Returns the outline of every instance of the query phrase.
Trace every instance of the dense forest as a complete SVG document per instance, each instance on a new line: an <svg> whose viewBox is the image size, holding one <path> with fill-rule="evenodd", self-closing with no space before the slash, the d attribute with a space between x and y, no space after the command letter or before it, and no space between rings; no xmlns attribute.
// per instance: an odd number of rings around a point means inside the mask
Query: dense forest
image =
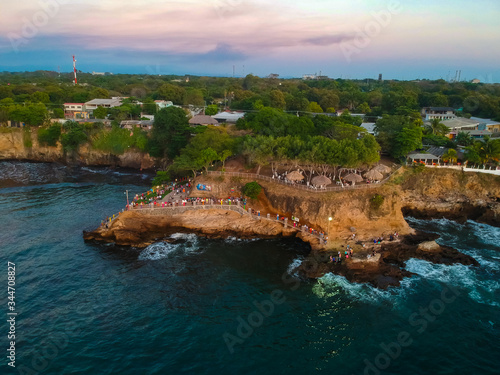
<svg viewBox="0 0 500 375"><path fill-rule="evenodd" d="M498 163L498 140L475 141L461 133L454 143L444 136L446 131L439 122L423 124L419 110L426 106L454 107L458 116L466 117L475 116L500 120L500 84L449 83L443 80L393 81L325 79L315 80L260 78L250 74L243 78L134 75L95 75L79 73L77 86L72 84L72 74L41 71L20 73L0 73L0 123L4 124L9 120L23 122L30 126L40 126L39 140L46 145L55 145L59 140L67 150L75 150L81 143L91 141L94 147L118 154L131 146L148 152L153 156L169 160L173 170L196 171L225 161L230 155L243 154L249 163L263 166L292 160L298 165L320 172L326 168L353 167L373 164L379 160L381 150L397 160L403 160L408 152L421 148L423 144L443 146L453 149L464 145L469 161L477 163ZM114 96L127 97L120 107L95 111L95 117L114 120L112 129L105 130L101 123L85 124L70 122L63 125L51 124L50 118L63 118L63 102L82 103L97 98L109 98ZM206 107L206 114L212 114L226 109L247 111L247 115L232 127L205 127L194 130L188 126L188 120L181 106ZM156 115L151 135L137 129L132 134L118 127L119 121L126 119L140 119L142 113ZM350 113L364 114L365 121L375 122L376 138L369 134L361 126L362 119ZM169 107L158 112L154 100L170 100L180 107ZM343 110L341 116L327 116L320 113L332 113ZM492 150L482 151L486 147Z"/></svg>

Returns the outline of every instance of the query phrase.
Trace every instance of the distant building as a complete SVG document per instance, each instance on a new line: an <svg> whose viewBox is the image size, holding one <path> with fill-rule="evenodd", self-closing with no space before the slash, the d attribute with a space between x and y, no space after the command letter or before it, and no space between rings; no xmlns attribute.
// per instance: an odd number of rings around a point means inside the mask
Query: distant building
<svg viewBox="0 0 500 375"><path fill-rule="evenodd" d="M92 74L92 75L103 76L106 74L103 72L97 72L93 71Z"/></svg>
<svg viewBox="0 0 500 375"><path fill-rule="evenodd" d="M488 124L487 127L488 131L492 132L493 133L500 133L500 124Z"/></svg>
<svg viewBox="0 0 500 375"><path fill-rule="evenodd" d="M473 130L477 130L480 123L481 122L473 119L470 119L458 117L455 118L442 121L443 124L447 126L450 130L450 131Z"/></svg>
<svg viewBox="0 0 500 375"><path fill-rule="evenodd" d="M196 115L189 120L189 124L193 126L202 125L206 126L207 125L218 125L219 123L216 119L210 116L206 115Z"/></svg>
<svg viewBox="0 0 500 375"><path fill-rule="evenodd" d="M212 116L212 118L216 120L219 123L236 123L239 119L244 117L246 113L240 112L229 112L225 111L227 112L222 112Z"/></svg>
<svg viewBox="0 0 500 375"><path fill-rule="evenodd" d="M173 106L173 102L171 101L160 100L156 100L154 101L158 108L159 109L167 108L168 107Z"/></svg>
<svg viewBox="0 0 500 375"><path fill-rule="evenodd" d="M87 119L89 118L89 114L85 109L85 103L64 103L64 115L65 119Z"/></svg>
<svg viewBox="0 0 500 375"><path fill-rule="evenodd" d="M473 79L471 82L471 83L476 84L480 83L481 81L478 79Z"/></svg>
<svg viewBox="0 0 500 375"><path fill-rule="evenodd" d="M149 131L152 129L153 125L153 121L151 120L124 120L126 121L121 121L120 126L122 128L131 130L135 128L140 128L144 130Z"/></svg>
<svg viewBox="0 0 500 375"><path fill-rule="evenodd" d="M378 81L382 81L383 79L383 78L382 74L379 74L378 79Z"/></svg>
<svg viewBox="0 0 500 375"><path fill-rule="evenodd" d="M94 99L84 104L84 109L91 115L93 115L93 111L99 107L110 108L117 107L121 105L121 99L117 98L113 98L111 99Z"/></svg>
<svg viewBox="0 0 500 375"><path fill-rule="evenodd" d="M304 74L302 78L304 80L315 80L316 78L316 74Z"/></svg>
<svg viewBox="0 0 500 375"><path fill-rule="evenodd" d="M446 120L453 119L457 117L453 108L449 107L424 107L421 112L422 116L427 121L429 121L435 119Z"/></svg>

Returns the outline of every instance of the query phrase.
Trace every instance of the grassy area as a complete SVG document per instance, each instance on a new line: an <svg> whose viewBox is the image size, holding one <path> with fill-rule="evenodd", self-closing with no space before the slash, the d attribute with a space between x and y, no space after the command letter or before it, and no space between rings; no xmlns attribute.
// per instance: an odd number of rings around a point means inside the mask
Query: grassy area
<svg viewBox="0 0 500 375"><path fill-rule="evenodd" d="M131 148L135 148L141 151L145 151L147 146L148 140L146 133L143 131L138 129L130 130L115 127L110 131L103 130L92 137L92 147L98 150L115 154L117 155L122 154L127 150Z"/></svg>
<svg viewBox="0 0 500 375"><path fill-rule="evenodd" d="M18 128L6 127L0 127L0 134L7 134L11 133L18 132L22 129Z"/></svg>

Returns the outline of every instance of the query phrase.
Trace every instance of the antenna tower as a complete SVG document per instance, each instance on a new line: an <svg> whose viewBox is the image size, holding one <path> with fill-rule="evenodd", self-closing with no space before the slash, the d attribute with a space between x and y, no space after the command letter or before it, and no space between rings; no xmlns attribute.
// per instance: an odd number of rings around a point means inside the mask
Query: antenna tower
<svg viewBox="0 0 500 375"><path fill-rule="evenodd" d="M74 54L73 56L73 60L74 76L74 85L78 84L77 83L77 78L76 61Z"/></svg>

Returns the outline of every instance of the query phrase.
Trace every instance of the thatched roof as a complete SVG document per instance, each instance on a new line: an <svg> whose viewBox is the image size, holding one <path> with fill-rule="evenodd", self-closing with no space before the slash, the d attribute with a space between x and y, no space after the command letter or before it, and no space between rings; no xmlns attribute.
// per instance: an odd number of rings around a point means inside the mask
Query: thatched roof
<svg viewBox="0 0 500 375"><path fill-rule="evenodd" d="M293 172L287 174L286 179L287 179L291 181L299 181L304 179L304 177L301 173L297 171L293 171Z"/></svg>
<svg viewBox="0 0 500 375"><path fill-rule="evenodd" d="M377 171L383 174L385 173L389 173L391 172L391 168L385 165L381 164L378 165L371 170L373 170Z"/></svg>
<svg viewBox="0 0 500 375"><path fill-rule="evenodd" d="M365 178L367 178L373 180L382 180L383 178L383 174L378 171L374 169L371 170L365 174Z"/></svg>
<svg viewBox="0 0 500 375"><path fill-rule="evenodd" d="M331 184L332 182L329 178L323 175L319 176L317 176L312 179L311 182L313 185L318 186L323 186Z"/></svg>
<svg viewBox="0 0 500 375"><path fill-rule="evenodd" d="M362 182L363 180L362 176L352 173L343 178L343 179L350 182Z"/></svg>

